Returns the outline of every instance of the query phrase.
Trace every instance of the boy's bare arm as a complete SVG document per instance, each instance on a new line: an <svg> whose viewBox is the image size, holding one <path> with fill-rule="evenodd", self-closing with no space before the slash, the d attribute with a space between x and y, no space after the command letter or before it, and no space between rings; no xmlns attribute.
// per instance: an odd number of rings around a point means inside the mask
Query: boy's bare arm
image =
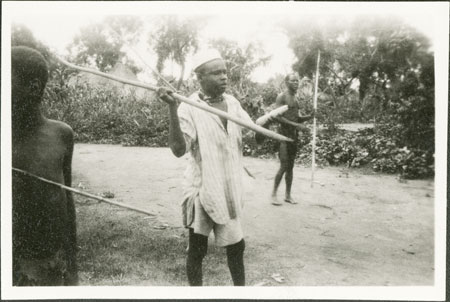
<svg viewBox="0 0 450 302"><path fill-rule="evenodd" d="M306 126L299 123L295 122L289 120L284 117L276 117L275 120L279 121L279 122L287 124L304 130L308 128Z"/></svg>
<svg viewBox="0 0 450 302"><path fill-rule="evenodd" d="M177 110L177 102L173 96L171 96L172 92L164 88L160 88L157 92L158 97L169 105L169 146L173 154L177 157L183 156L186 152L186 143L182 132L180 126Z"/></svg>
<svg viewBox="0 0 450 302"><path fill-rule="evenodd" d="M170 118L169 127L169 145L172 151L175 156L180 157L184 155L186 151L186 143L182 132L180 126L177 111L177 105L169 105L169 114Z"/></svg>
<svg viewBox="0 0 450 302"><path fill-rule="evenodd" d="M305 116L299 116L299 121L300 123L313 119L315 115L314 111L313 114Z"/></svg>
<svg viewBox="0 0 450 302"><path fill-rule="evenodd" d="M76 214L73 196L71 192L66 190L68 221L67 229L68 237L66 250L68 261L68 270L69 274L66 286L67 285L77 285L78 281L77 266L77 245L76 222ZM74 144L73 139L73 131L69 128L65 128L63 134L67 152L64 157L63 165L64 185L68 186L72 186L72 160Z"/></svg>

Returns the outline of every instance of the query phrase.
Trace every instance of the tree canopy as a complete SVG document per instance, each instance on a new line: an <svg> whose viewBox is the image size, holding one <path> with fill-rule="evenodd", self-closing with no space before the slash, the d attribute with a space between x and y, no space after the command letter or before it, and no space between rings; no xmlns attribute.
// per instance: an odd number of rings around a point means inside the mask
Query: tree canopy
<svg viewBox="0 0 450 302"><path fill-rule="evenodd" d="M139 40L139 32L142 27L143 23L141 19L135 16L112 16L106 18L100 22L82 27L71 43L68 48L73 61L77 64L86 65L98 68L100 71L107 72L113 68L119 61L127 66L135 73L140 70L132 60L128 56L123 47L127 45L132 45Z"/></svg>
<svg viewBox="0 0 450 302"><path fill-rule="evenodd" d="M342 20L330 20L324 23L308 19L301 22L283 24L297 60L293 65L293 69L301 75L312 79L315 73L317 53L321 51L320 77L319 88L327 102L322 107L330 119L336 119L339 107L355 108L358 112L358 119L363 121L372 118L380 122L397 123L398 137L404 143L416 145L420 142L430 143L435 140L430 133L434 126L434 72L433 57L428 40L414 29L397 19L362 16L352 21ZM416 109L409 108L413 102ZM414 110L421 107L420 114ZM401 129L411 129L406 132Z"/></svg>
<svg viewBox="0 0 450 302"><path fill-rule="evenodd" d="M182 19L174 15L167 16L164 16L157 20L156 25L156 30L149 33L148 44L152 46L157 55L157 60L156 69L161 73L164 67L166 60L171 60L177 63L181 68L181 70L177 86L177 89L179 89L183 80L187 55L197 52L198 46L198 31L202 24L202 19Z"/></svg>

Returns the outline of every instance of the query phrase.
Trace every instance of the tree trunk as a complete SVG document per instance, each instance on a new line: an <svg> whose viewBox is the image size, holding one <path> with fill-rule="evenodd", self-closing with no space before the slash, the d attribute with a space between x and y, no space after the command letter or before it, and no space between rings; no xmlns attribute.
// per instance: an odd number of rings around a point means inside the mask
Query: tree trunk
<svg viewBox="0 0 450 302"><path fill-rule="evenodd" d="M179 90L183 82L183 78L185 70L185 64L184 61L181 65L181 72L180 77L177 84L177 90Z"/></svg>

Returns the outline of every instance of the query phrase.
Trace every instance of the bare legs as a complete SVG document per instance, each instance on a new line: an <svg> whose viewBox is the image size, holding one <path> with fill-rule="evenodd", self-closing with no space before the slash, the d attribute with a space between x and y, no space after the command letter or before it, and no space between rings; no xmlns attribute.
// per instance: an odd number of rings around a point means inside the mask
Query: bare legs
<svg viewBox="0 0 450 302"><path fill-rule="evenodd" d="M188 281L190 286L202 286L202 262L204 257L206 256L208 244L208 237L203 235L197 234L194 233L193 229L189 229L189 244L187 260L186 265L187 275Z"/></svg>
<svg viewBox="0 0 450 302"><path fill-rule="evenodd" d="M237 243L233 244L226 247L227 259L228 266L232 277L233 283L236 286L245 286L245 271L243 257L244 252L245 248L245 242L243 238L242 240Z"/></svg>
<svg viewBox="0 0 450 302"><path fill-rule="evenodd" d="M189 246L186 266L188 281L190 286L202 286L202 262L207 253L208 237L206 236L194 233L193 229L189 229ZM243 239L237 243L227 246L226 245L227 261L232 278L234 286L245 286L245 271L243 259L243 256L245 248L245 241Z"/></svg>
<svg viewBox="0 0 450 302"><path fill-rule="evenodd" d="M285 175L286 189L285 197L285 201L291 203L295 204L296 202L292 199L291 194L291 190L293 179L293 170L297 149L296 143L291 143L281 142L279 152L280 163L280 167L275 177L273 190L272 193L272 204L277 205L281 205L281 203L277 200L276 196L278 188L281 182L283 175Z"/></svg>

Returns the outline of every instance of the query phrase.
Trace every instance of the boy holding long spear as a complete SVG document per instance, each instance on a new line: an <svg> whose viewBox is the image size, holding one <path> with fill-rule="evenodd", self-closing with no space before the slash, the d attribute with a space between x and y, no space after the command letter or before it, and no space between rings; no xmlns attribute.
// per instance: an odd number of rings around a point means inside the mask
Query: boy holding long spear
<svg viewBox="0 0 450 302"><path fill-rule="evenodd" d="M241 126L222 118L208 114L204 111L182 104L178 108L176 101L166 89L160 89L158 93L160 98L168 103L170 115L169 145L175 156L180 157L186 153L190 155L189 162L185 175L183 214L184 225L189 229L189 245L186 265L188 281L191 286L199 286L203 285L202 270L202 263L207 251L209 233L214 232L216 244L225 248L229 268L234 286L245 286L244 256L245 244L241 223L242 217L242 200L243 186L241 176L243 170L242 159L242 141ZM251 124L252 120L233 96L224 93L227 85L227 72L224 60L216 50L210 50L197 54L194 69L202 89L194 94L189 98L196 102L205 104L231 114Z"/></svg>

